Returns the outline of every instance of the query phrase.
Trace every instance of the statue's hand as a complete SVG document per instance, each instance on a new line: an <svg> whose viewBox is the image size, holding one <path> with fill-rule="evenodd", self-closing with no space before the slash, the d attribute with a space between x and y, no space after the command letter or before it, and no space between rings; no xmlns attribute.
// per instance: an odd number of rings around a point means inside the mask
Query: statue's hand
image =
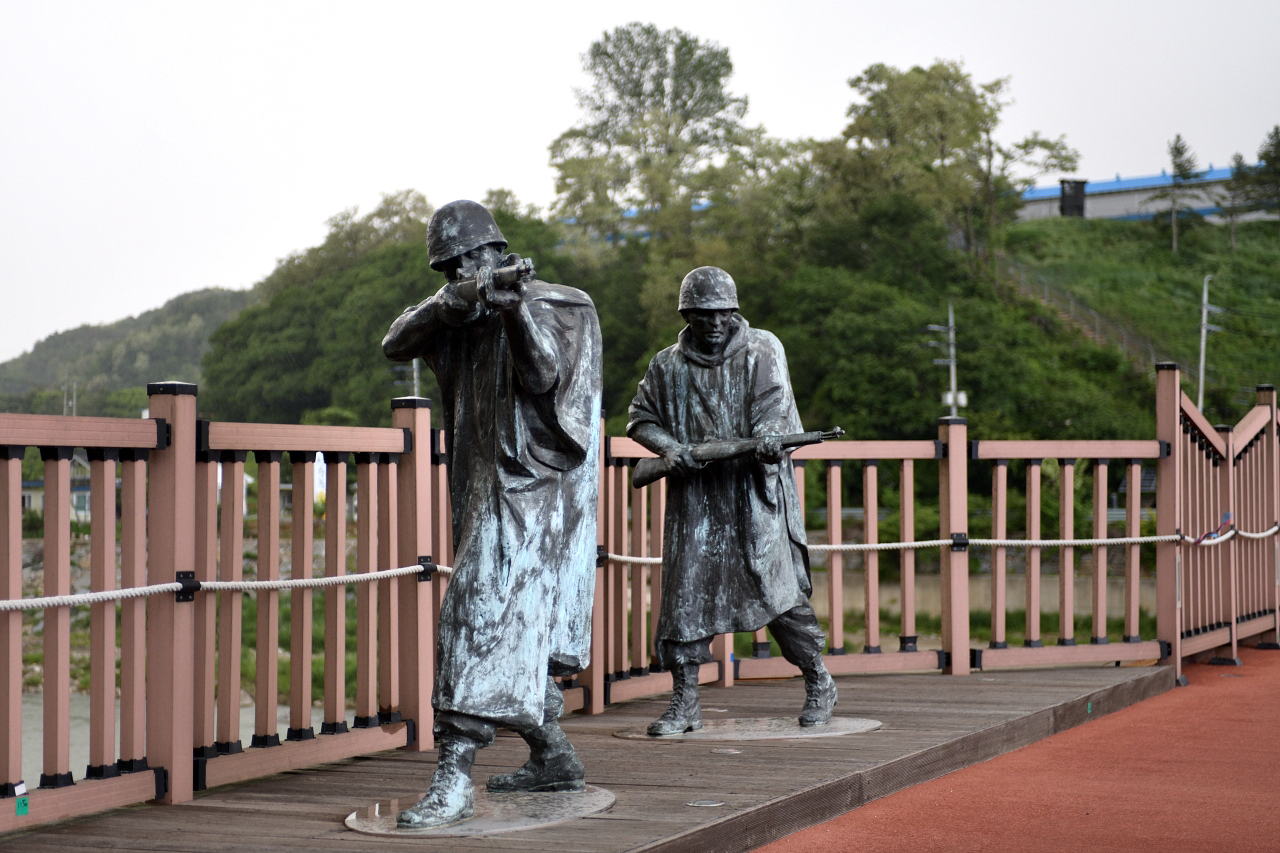
<svg viewBox="0 0 1280 853"><path fill-rule="evenodd" d="M486 307L500 311L509 311L519 306L523 299L524 291L524 283L518 282L504 286L494 281L493 271L489 267L484 267L477 273L478 285L477 290Z"/></svg>
<svg viewBox="0 0 1280 853"><path fill-rule="evenodd" d="M761 440L755 450L755 455L758 461L768 464L775 464L781 461L782 452L781 439L777 436L770 436Z"/></svg>
<svg viewBox="0 0 1280 853"><path fill-rule="evenodd" d="M704 467L706 463L696 460L689 445L677 444L664 451L663 456L671 467L673 472L681 476L686 476L694 471Z"/></svg>
<svg viewBox="0 0 1280 853"><path fill-rule="evenodd" d="M478 312L476 304L470 302L458 295L452 284L448 284L440 292L437 303L439 316L447 324L453 326L460 326L474 319Z"/></svg>

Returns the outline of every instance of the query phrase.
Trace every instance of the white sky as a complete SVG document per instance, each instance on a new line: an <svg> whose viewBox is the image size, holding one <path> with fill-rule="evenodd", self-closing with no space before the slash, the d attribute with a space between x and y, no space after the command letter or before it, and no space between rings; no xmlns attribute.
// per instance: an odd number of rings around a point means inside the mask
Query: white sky
<svg viewBox="0 0 1280 853"><path fill-rule="evenodd" d="M1006 110L1002 136L1008 142L1033 130L1066 139L1083 154L1078 176L1093 180L1157 173L1166 163L1166 142L1180 132L1204 165L1225 166L1236 151L1251 161L1269 129L1280 121L1280 87L1274 64L1280 49L1280 3L1270 0L1136 2L1132 0L887 2L698 2L432 2L79 2L0 0L0 360L13 358L53 331L139 314L180 293L209 286L248 287L272 270L278 258L321 241L327 218L353 204L370 211L385 192L417 188L435 205L507 186L524 202L548 206L555 194L546 146L579 118L572 88L586 84L579 57L605 30L636 20L678 28L728 47L736 68L729 89L751 98L747 121L784 138L836 136L853 95L846 81L876 61L903 68L940 58L961 60L978 83L1009 74L1015 104Z"/></svg>

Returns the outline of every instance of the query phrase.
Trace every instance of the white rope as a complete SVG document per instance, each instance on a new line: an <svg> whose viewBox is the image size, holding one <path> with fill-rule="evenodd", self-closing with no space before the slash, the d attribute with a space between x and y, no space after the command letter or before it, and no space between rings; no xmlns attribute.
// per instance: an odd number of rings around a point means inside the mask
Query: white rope
<svg viewBox="0 0 1280 853"><path fill-rule="evenodd" d="M839 552L901 550L951 546L951 540L925 540L923 541L883 543L869 544L865 543L831 544L815 544L807 546L810 552Z"/></svg>
<svg viewBox="0 0 1280 853"><path fill-rule="evenodd" d="M115 590L24 599L12 599L0 600L0 611L32 610L92 604L166 593L175 593L184 589L181 583L169 583Z"/></svg>
<svg viewBox="0 0 1280 853"><path fill-rule="evenodd" d="M1234 531L1241 536L1250 539L1262 539L1277 535L1280 531L1280 524L1276 524L1269 529L1259 533L1253 533L1237 529Z"/></svg>
<svg viewBox="0 0 1280 853"><path fill-rule="evenodd" d="M363 583L420 573L424 567L416 565L365 573L358 573L316 578L285 579L268 581L200 581L199 592L284 590L333 586L356 583ZM23 610L37 610L60 607L79 606L163 594L175 594L187 588L182 583L174 582L147 586L58 596L0 600L0 612ZM454 568L446 566L434 566L434 571L451 576Z"/></svg>
<svg viewBox="0 0 1280 853"><path fill-rule="evenodd" d="M1223 534L1211 534L1201 539L1187 536L1182 537L1185 542L1189 544L1208 547L1221 544L1235 537L1237 532L1234 528Z"/></svg>
<svg viewBox="0 0 1280 853"><path fill-rule="evenodd" d="M1179 542L1186 538L1176 534L1160 536L1075 539L1000 540L990 539L970 539L968 544L976 546L1003 547L1085 547L1170 542Z"/></svg>
<svg viewBox="0 0 1280 853"><path fill-rule="evenodd" d="M661 565L662 561L662 557L639 557L627 555L609 554L605 554L607 559L614 562L626 564L651 565Z"/></svg>

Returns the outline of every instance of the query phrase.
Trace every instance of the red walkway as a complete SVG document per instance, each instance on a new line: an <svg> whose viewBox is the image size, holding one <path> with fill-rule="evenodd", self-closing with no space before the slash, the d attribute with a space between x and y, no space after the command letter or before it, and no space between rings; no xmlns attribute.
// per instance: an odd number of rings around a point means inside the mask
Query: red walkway
<svg viewBox="0 0 1280 853"><path fill-rule="evenodd" d="M983 851L989 853L1044 851L1123 851L1129 853L1226 850L1280 852L1280 652L1242 648L1243 667L1188 665L1189 684L992 760L910 788L759 849L761 853L927 853L931 851Z"/></svg>

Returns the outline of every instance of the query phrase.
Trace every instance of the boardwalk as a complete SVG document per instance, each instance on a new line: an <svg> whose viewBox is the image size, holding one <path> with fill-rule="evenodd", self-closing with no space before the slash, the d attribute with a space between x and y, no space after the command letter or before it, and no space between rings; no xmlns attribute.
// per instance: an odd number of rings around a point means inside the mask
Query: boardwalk
<svg viewBox="0 0 1280 853"><path fill-rule="evenodd" d="M836 715L875 718L885 724L879 732L830 738L739 742L646 742L613 737L615 732L642 726L664 708L664 698L632 701L595 717L571 717L564 724L587 764L590 783L611 790L618 799L608 812L568 824L488 837L406 841L357 835L344 828L343 818L354 809L380 799L413 796L424 788L434 757L388 753L208 791L189 804L169 807L139 806L0 838L0 853L81 853L84 849L210 853L285 851L368 851L407 848L425 851L665 851L746 851L903 788L998 755L1157 694L1172 686L1171 668L1107 667L978 673L966 678L907 675L838 678L842 698ZM803 696L801 681L796 679L703 689L707 718L774 717L797 710ZM527 754L519 738L503 737L478 757L476 778L518 766ZM722 807L690 807L694 800L721 801Z"/></svg>

